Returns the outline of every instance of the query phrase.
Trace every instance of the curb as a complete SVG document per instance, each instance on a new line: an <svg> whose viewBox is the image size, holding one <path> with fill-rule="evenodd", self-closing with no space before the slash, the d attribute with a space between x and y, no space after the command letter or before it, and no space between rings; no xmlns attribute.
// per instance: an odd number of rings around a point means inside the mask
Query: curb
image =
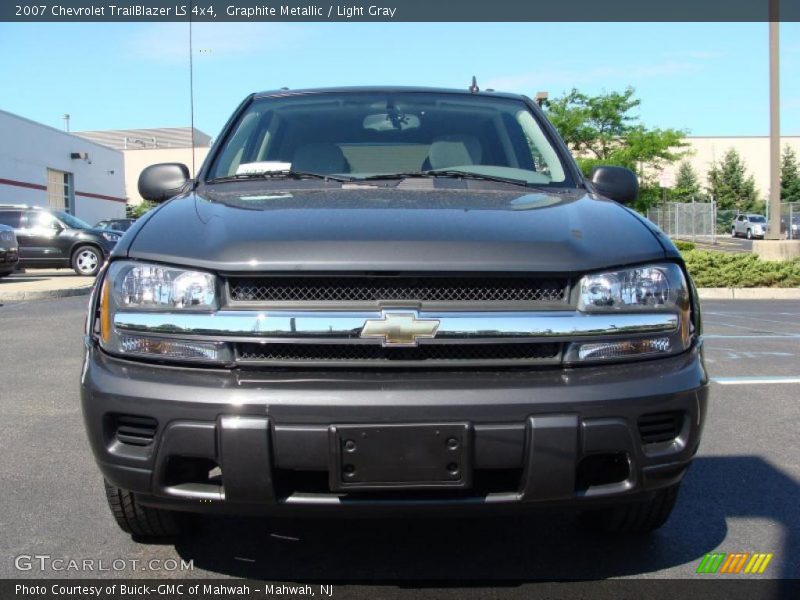
<svg viewBox="0 0 800 600"><path fill-rule="evenodd" d="M698 288L698 294L701 300L733 300L737 299L758 300L800 300L800 288L774 288L761 287L757 288Z"/></svg>
<svg viewBox="0 0 800 600"><path fill-rule="evenodd" d="M0 303L9 302L16 302L32 300L48 299L89 295L94 286L86 286L88 287L47 290L37 290L17 292L0 292Z"/></svg>

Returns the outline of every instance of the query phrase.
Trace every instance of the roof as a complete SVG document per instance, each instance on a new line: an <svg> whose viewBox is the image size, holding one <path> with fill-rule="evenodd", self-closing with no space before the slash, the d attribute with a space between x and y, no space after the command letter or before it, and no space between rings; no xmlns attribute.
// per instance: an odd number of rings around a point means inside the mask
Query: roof
<svg viewBox="0 0 800 600"><path fill-rule="evenodd" d="M358 86L300 89L283 89L264 91L254 94L255 97L285 96L292 95L336 93L367 93L371 92L384 93L430 93L472 95L518 99L525 98L523 95L485 90L473 93L466 87L462 89L407 86Z"/></svg>
<svg viewBox="0 0 800 600"><path fill-rule="evenodd" d="M192 148L192 132L194 132L194 147L206 147L210 145L211 137L207 134L195 128L187 127L167 128L130 129L110 130L86 131L73 132L76 136L93 141L102 145L119 150L149 149L158 148Z"/></svg>
<svg viewBox="0 0 800 600"><path fill-rule="evenodd" d="M3 116L17 120L36 127L48 130L52 133L73 138L78 137L74 132L68 132L46 124L0 109L0 116ZM82 137L82 142L87 143L107 151L116 149L96 142L88 138Z"/></svg>

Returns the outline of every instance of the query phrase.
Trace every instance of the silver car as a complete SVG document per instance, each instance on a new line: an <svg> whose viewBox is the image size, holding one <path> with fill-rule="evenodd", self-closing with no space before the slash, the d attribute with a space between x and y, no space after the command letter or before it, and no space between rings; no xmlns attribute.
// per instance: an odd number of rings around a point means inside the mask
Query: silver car
<svg viewBox="0 0 800 600"><path fill-rule="evenodd" d="M768 230L767 221L764 216L755 214L738 214L734 220L731 230L731 236L734 237L744 236L748 239L759 238L763 238Z"/></svg>
<svg viewBox="0 0 800 600"><path fill-rule="evenodd" d="M19 255L17 239L15 235L14 229L8 226L0 224L0 277L4 277L14 271L17 265L19 259Z"/></svg>

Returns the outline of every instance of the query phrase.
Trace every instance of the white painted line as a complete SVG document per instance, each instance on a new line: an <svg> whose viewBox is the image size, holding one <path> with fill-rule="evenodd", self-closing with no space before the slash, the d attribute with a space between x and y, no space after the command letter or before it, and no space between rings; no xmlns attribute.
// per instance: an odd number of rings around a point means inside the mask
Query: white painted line
<svg viewBox="0 0 800 600"><path fill-rule="evenodd" d="M747 331L751 331L760 334L770 334L781 335L781 332L778 332L764 328L765 327L756 328L733 324L706 320L704 320L704 326L718 326L730 328L739 329Z"/></svg>
<svg viewBox="0 0 800 600"><path fill-rule="evenodd" d="M757 377L721 377L711 378L712 381L722 385L736 385L759 384L787 384L800 383L800 376L775 376Z"/></svg>
<svg viewBox="0 0 800 600"><path fill-rule="evenodd" d="M725 316L742 319L760 321L785 325L796 326L797 324L787 320L768 319L761 317L756 317L749 314L740 314L720 312L715 312L703 311L703 315Z"/></svg>
<svg viewBox="0 0 800 600"><path fill-rule="evenodd" d="M738 335L713 334L703 334L703 339L782 339L789 340L800 339L800 334L770 334Z"/></svg>

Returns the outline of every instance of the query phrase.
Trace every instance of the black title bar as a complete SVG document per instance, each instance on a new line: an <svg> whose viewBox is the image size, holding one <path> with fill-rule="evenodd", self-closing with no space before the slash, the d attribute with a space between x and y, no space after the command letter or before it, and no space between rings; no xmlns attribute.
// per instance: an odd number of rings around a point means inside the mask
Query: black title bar
<svg viewBox="0 0 800 600"><path fill-rule="evenodd" d="M557 0L375 0L355 0L338 3L307 0L199 0L191 2L184 0L61 0L4 0L0 5L0 22L110 22L115 21L168 22L192 21L205 22L532 22L740 22L774 21L800 22L800 0Z"/></svg>

